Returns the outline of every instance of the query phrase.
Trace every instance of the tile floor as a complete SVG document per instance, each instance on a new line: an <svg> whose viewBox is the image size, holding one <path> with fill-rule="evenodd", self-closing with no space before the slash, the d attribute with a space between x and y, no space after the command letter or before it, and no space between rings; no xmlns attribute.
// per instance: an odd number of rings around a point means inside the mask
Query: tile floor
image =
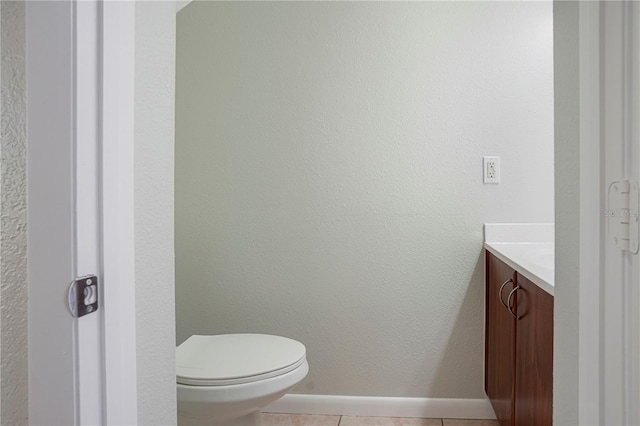
<svg viewBox="0 0 640 426"><path fill-rule="evenodd" d="M498 422L493 420L477 420L443 419L403 418L367 417L359 417L332 415L309 415L287 414L262 413L262 426L498 426Z"/></svg>

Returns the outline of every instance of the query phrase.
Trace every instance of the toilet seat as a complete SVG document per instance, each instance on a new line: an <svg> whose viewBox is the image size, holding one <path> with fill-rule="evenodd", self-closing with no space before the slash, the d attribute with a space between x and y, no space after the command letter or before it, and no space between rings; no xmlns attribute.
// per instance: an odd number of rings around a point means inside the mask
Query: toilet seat
<svg viewBox="0 0 640 426"><path fill-rule="evenodd" d="M294 340L279 336L246 333L242 334L208 335L193 335L178 347L176 353L177 379L178 384L194 386L223 386L255 382L287 373L300 367L306 360L306 350L303 344Z"/></svg>

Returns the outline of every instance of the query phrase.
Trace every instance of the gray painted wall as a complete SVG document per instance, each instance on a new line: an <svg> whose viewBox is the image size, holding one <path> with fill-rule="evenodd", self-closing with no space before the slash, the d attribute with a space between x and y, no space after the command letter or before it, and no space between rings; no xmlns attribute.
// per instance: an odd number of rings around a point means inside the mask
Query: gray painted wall
<svg viewBox="0 0 640 426"><path fill-rule="evenodd" d="M1 1L0 6L0 116L1 123L0 136L0 363L0 423L4 425L17 425L28 424L28 374L27 319L27 236L26 143L26 63L25 5L23 1Z"/></svg>
<svg viewBox="0 0 640 426"><path fill-rule="evenodd" d="M194 2L178 14L176 145L176 269L177 343L196 333L259 332L289 336L306 343L311 372L295 392L319 394L470 398L483 398L484 268L482 223L488 222L551 222L554 218L552 4L543 2ZM482 185L482 155L500 155L502 160L502 184Z"/></svg>
<svg viewBox="0 0 640 426"><path fill-rule="evenodd" d="M136 284L138 403L138 425L167 425L176 423L174 263L174 187L174 98L175 76L175 29L176 11L174 2L136 2L135 82L135 263Z"/></svg>

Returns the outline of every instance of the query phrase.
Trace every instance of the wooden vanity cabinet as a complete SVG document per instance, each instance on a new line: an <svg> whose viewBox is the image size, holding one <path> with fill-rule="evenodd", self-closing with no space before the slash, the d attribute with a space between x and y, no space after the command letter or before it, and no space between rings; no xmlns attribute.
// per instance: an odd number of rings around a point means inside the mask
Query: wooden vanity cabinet
<svg viewBox="0 0 640 426"><path fill-rule="evenodd" d="M517 274L517 284L521 289L517 291L517 302L516 313L521 318L517 322L516 333L515 392L515 425L519 426L532 425L552 425L552 395L553 373L553 330L554 302L552 296L521 275Z"/></svg>
<svg viewBox="0 0 640 426"><path fill-rule="evenodd" d="M539 426L552 425L553 342L553 297L487 251L486 264L486 329L485 352L485 389L501 426ZM509 309L509 296L511 292L511 304Z"/></svg>
<svg viewBox="0 0 640 426"><path fill-rule="evenodd" d="M515 319L505 308L500 299L500 289L502 289L503 299L515 286L516 272L487 251L486 282L486 307L485 352L485 392L489 396L496 415L501 426L513 425L513 406L515 366Z"/></svg>

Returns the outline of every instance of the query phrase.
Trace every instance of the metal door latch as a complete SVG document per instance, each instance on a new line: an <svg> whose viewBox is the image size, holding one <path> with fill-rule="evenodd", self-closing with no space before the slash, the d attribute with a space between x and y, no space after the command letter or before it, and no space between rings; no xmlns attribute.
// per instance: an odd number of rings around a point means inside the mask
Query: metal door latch
<svg viewBox="0 0 640 426"><path fill-rule="evenodd" d="M69 306L72 316L77 317L81 317L96 311L98 308L98 278L94 275L89 275L77 279L70 284L68 299Z"/></svg>
<svg viewBox="0 0 640 426"><path fill-rule="evenodd" d="M640 205L639 200L639 189L638 182L627 180L615 181L609 185L608 193L607 210L604 214L607 218L608 238L611 238L613 243L621 250L637 254L639 250L639 209Z"/></svg>

